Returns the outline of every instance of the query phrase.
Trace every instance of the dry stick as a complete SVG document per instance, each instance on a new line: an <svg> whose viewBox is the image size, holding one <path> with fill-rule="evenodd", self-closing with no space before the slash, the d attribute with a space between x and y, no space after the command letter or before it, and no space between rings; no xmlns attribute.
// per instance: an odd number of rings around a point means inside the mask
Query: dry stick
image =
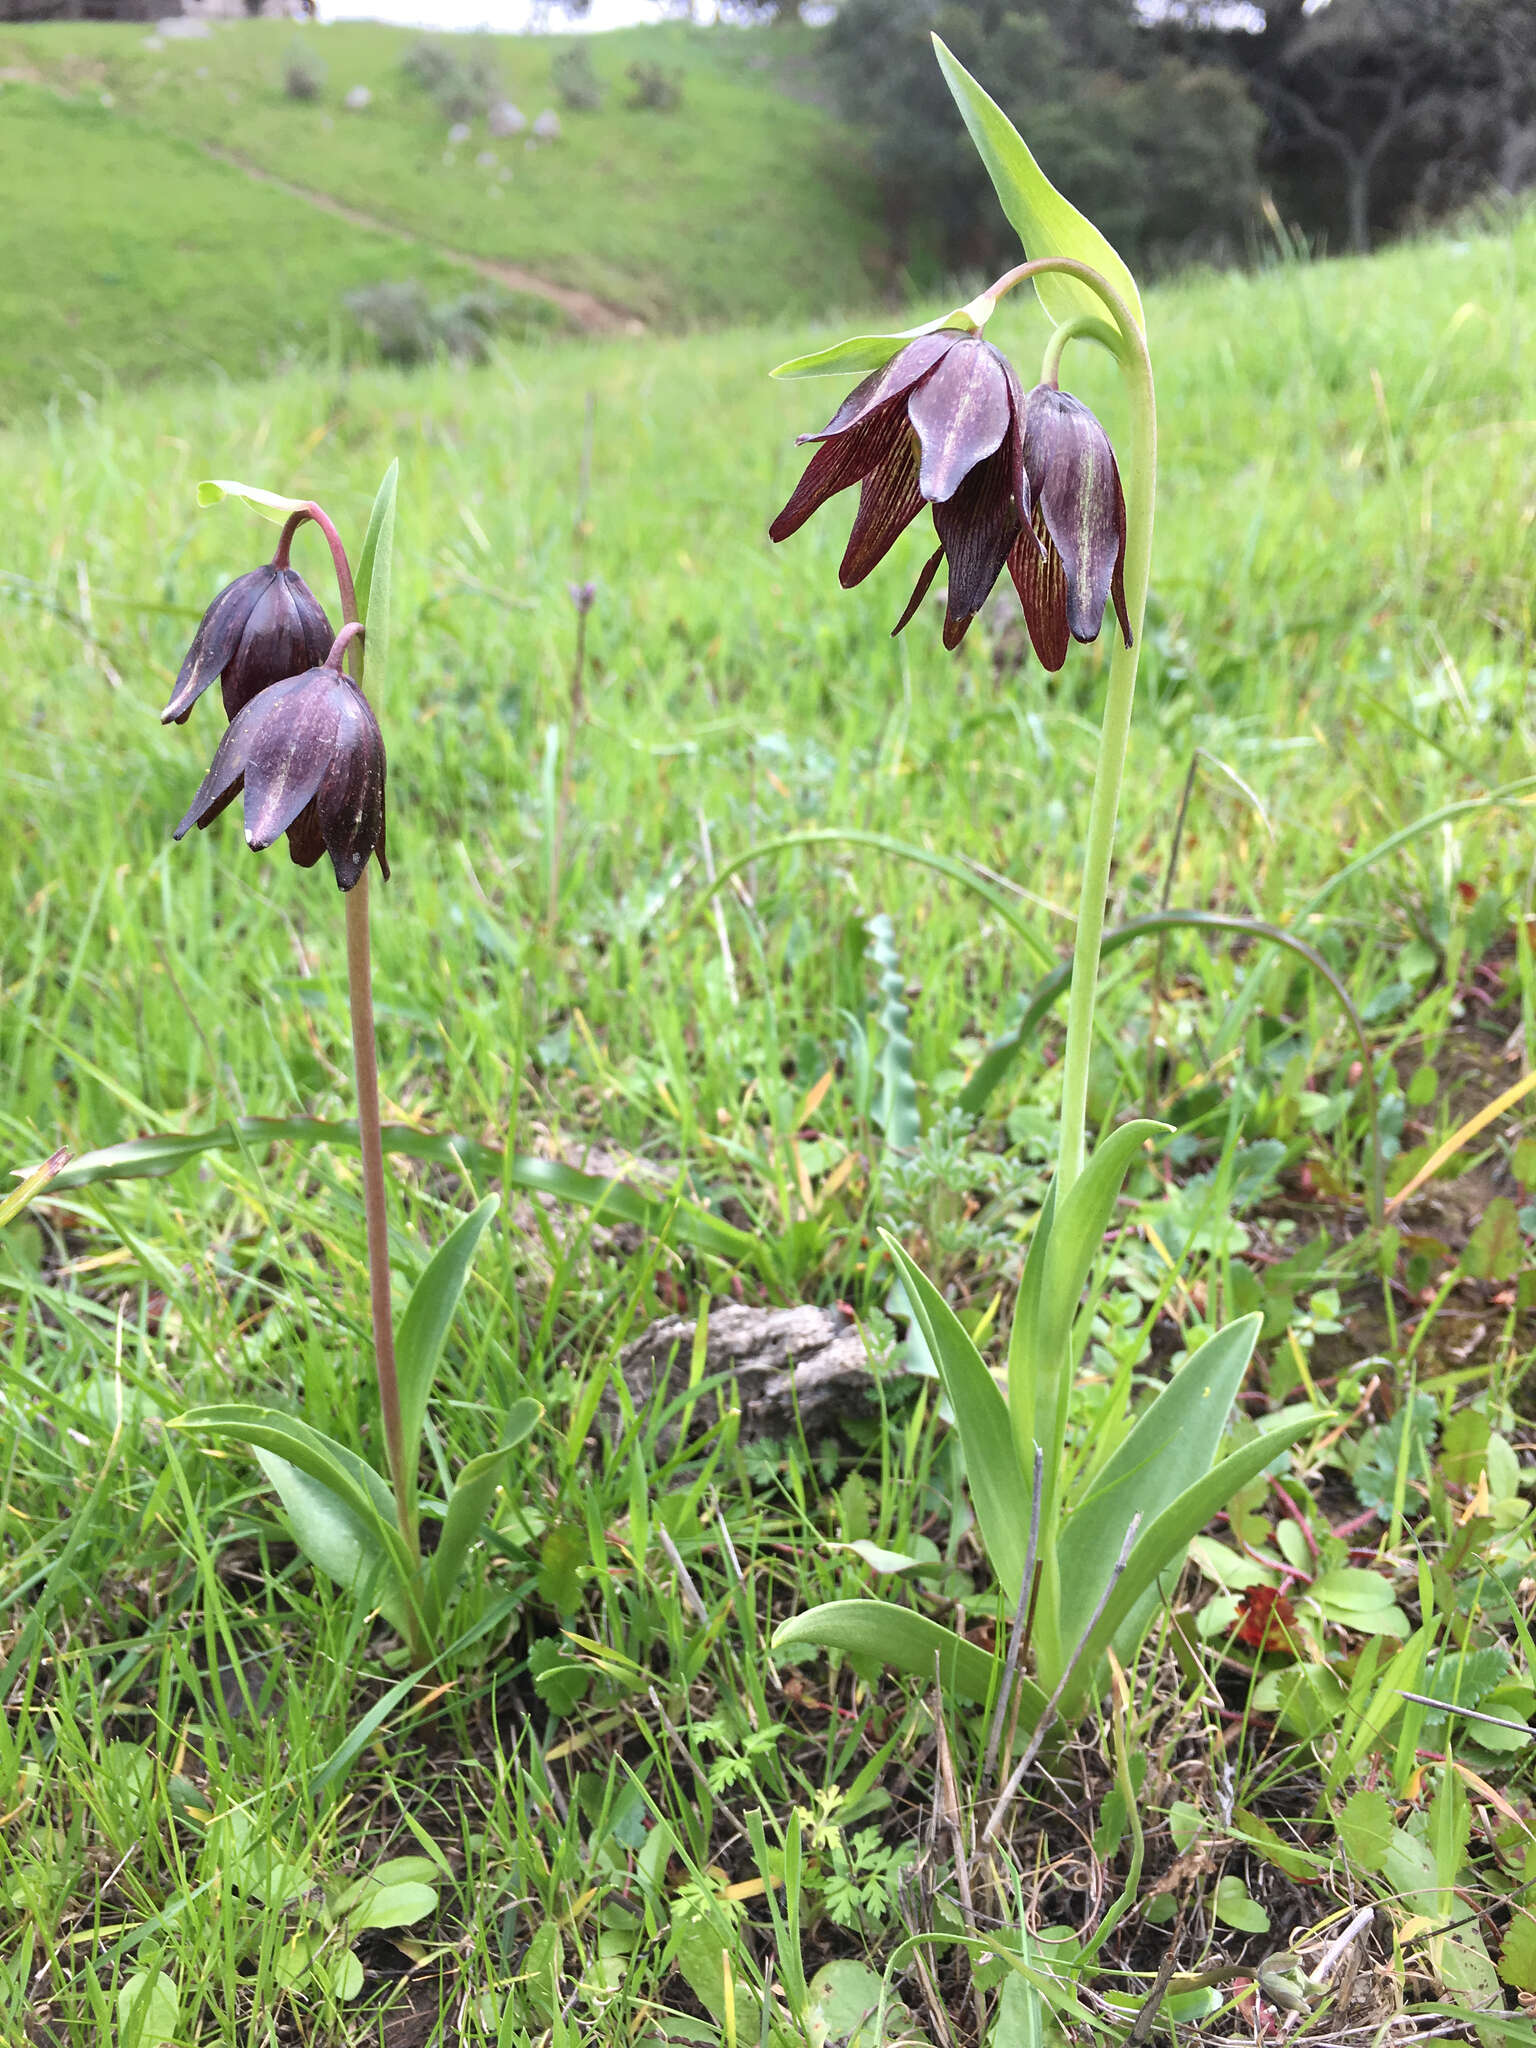
<svg viewBox="0 0 1536 2048"><path fill-rule="evenodd" d="M658 1520L656 1527L659 1540L673 1567L685 1602L704 1626L708 1627L711 1617L693 1579L667 1530Z"/></svg>
<svg viewBox="0 0 1536 2048"><path fill-rule="evenodd" d="M1109 1579L1055 1689L1046 1704L1026 1751L1001 1792L982 1836L983 1847L994 1840L1027 1774L1037 1757L1056 1715L1060 1700L1127 1564L1142 1517L1139 1511L1132 1519Z"/></svg>
<svg viewBox="0 0 1536 2048"><path fill-rule="evenodd" d="M1373 1923L1376 1909L1371 1905L1359 1909L1341 1933L1323 1954L1311 1975L1318 1983L1326 1983L1350 1948Z"/></svg>
<svg viewBox="0 0 1536 2048"><path fill-rule="evenodd" d="M1044 1451L1037 1443L1034 1447L1034 1472L1030 1530L1018 1604L1008 1646L1004 1671L987 1744L981 1780L983 1790L993 1781L1007 1708L1013 1691L1024 1644L1026 1623L1030 1607L1037 1565L1043 1482Z"/></svg>
<svg viewBox="0 0 1536 2048"><path fill-rule="evenodd" d="M958 1790L944 1716L942 1671L939 1654L935 1652L934 1720L938 1738L938 1771L935 1792L936 1814L941 1811L950 1840L964 1924L969 1932L975 1925L969 1870L969 1859L964 1837ZM978 2048L986 2036L986 2007L980 1987L975 1982L968 1948L964 1950L976 2022Z"/></svg>

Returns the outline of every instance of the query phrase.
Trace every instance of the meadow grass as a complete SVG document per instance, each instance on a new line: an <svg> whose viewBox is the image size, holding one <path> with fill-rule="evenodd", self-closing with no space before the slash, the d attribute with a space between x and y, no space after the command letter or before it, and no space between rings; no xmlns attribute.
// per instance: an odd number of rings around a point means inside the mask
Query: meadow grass
<svg viewBox="0 0 1536 2048"><path fill-rule="evenodd" d="M142 24L0 28L0 172L9 198L6 276L0 287L0 407L11 412L77 382L97 391L106 370L126 381L196 379L208 364L246 378L293 358L360 346L343 295L363 284L414 279L442 299L477 283L437 253L445 249L504 262L598 296L621 317L665 328L783 314L869 296L867 259L880 243L875 197L843 127L802 92L814 81L814 35L692 31L680 23L590 39L606 100L597 111L563 111L559 141L493 137L478 117L469 142L450 145L448 116L402 69L419 35L363 24L311 29L263 21L223 24L208 39L158 44ZM550 77L561 39L485 38L508 95L529 119L558 100ZM681 78L682 103L671 112L632 108L629 65L654 64ZM366 232L246 175L228 156L366 214L391 232ZM317 62L325 80L318 100L292 100L283 90L285 64L296 51ZM361 84L374 96L366 112L347 112L343 95Z"/></svg>
<svg viewBox="0 0 1536 2048"><path fill-rule="evenodd" d="M39 1203L0 1240L8 1606L0 1880L11 2038L103 2038L135 2002L174 1987L178 2043L369 2039L497 2042L757 2039L764 1974L785 1978L763 1891L795 1812L805 1852L803 1962L886 1966L925 2039L969 2039L962 1911L945 1834L928 1837L939 1729L923 1688L763 1655L775 1618L880 1583L856 1540L919 1559L916 1603L997 1619L931 1383L903 1374L874 1224L892 1222L995 1354L1048 1163L1059 1025L1044 1026L975 1125L954 1107L967 1069L1070 934L1103 665L1098 647L1043 679L1004 600L945 658L931 609L890 641L926 537L854 592L838 592L839 509L778 550L764 536L838 387L765 382L764 366L830 335L791 321L698 337L510 350L478 373L301 369L266 384L115 396L3 437L7 915L0 936L0 1133L9 1164L245 1114L350 1113L344 949L330 883L246 851L231 820L171 847L219 722L155 723L201 606L272 543L244 509L194 510L199 476L238 476L322 501L354 537L388 459L402 460L393 653L374 695L389 747L392 879L374 899L386 1117L683 1185L775 1246L755 1272L522 1200L486 1242L449 1349L428 1485L472 1457L525 1392L547 1408L500 1507L494 1569L465 1612L489 1631L433 1696L399 1691L388 1640L298 1560L255 1468L170 1426L190 1402L275 1400L350 1444L375 1444L357 1167L346 1147L214 1151L163 1180L106 1182ZM1387 1908L1359 1986L1312 2004L1307 2038L1337 2040L1409 2006L1489 2004L1525 1984L1526 1758L1373 1691L1367 1645L1422 1630L1418 1689L1480 1700L1517 1724L1536 1708L1524 1614L1530 1161L1505 1117L1384 1237L1366 1230L1367 1111L1353 1036L1327 986L1259 944L1188 932L1146 948L1110 961L1093 1113L1105 1121L1150 1098L1180 1133L1133 1182L1074 1414L1085 1442L1121 1369L1144 1387L1221 1312L1265 1310L1255 1403L1311 1377L1341 1417L1235 1508L1125 1686L1032 1787L979 1929L994 1956L1052 1924L1085 1934L1127 1887L1130 1909L1079 1987L1096 2031L1120 2039L1172 1938L1182 1971L1253 1974L1364 1898ZM1533 221L1353 262L1188 281L1148 301L1164 438L1158 549L1112 920L1158 903L1193 762L1171 901L1290 924L1340 973L1369 1032L1394 1175L1525 1070L1531 1010L1529 798L1491 799L1530 772ZM849 1302L887 1364L878 1409L825 1441L741 1442L728 1389L692 1388L681 1445L650 1409L593 1432L619 1349L657 1315L735 1294L748 1302ZM1327 1608L1303 1668L1234 1639L1237 1553L1266 1570L1368 1569L1397 1618L1377 1636ZM878 1122L882 1011L867 921L890 918L924 1138L897 1158ZM469 1199L463 1176L396 1162L391 1227L402 1289ZM406 1924L372 1929L342 1888L402 1855L425 1860L435 1898ZM1244 1992L1180 1979L1176 2015L1221 2038L1252 2035ZM573 578L596 579L584 700L572 716ZM1045 330L1020 299L993 332L1028 372ZM1074 354L1065 379L1118 424L1107 371ZM963 1795L986 1732L955 1712L948 1729ZM980 864L991 901L898 849ZM1461 803L1322 897L1350 860ZM712 917L707 875L760 848ZM901 1940L927 1925L937 2010ZM895 1873L924 1839L927 1875L898 1901ZM1496 1195L1513 1221L1497 1245L1473 1226ZM1480 2038L1527 2038L1503 2007Z"/></svg>

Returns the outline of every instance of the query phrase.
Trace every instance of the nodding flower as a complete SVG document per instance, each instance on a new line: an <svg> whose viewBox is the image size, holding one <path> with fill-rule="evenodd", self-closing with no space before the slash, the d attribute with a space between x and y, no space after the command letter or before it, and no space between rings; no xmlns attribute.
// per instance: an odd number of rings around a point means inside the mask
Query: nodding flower
<svg viewBox="0 0 1536 2048"><path fill-rule="evenodd" d="M918 336L854 389L820 433L800 437L820 444L790 499L768 530L774 542L788 538L834 495L858 482L861 496L838 576L845 589L863 581L927 504L940 545L925 565L895 633L912 619L943 561L949 566L944 645L956 648L1007 564L1019 592L1037 653L1046 667L1060 668L1069 637L1095 638L1109 594L1130 644L1123 590L1124 500L1108 439L1086 407L1043 384L1026 396L1011 362L981 335L954 329Z"/></svg>
<svg viewBox="0 0 1536 2048"><path fill-rule="evenodd" d="M171 699L161 715L162 723L185 723L194 704L215 678L221 676L225 715L231 720L264 689L324 660L334 636L329 619L302 577L288 565L286 535L273 562L246 573L220 591L207 609L181 667Z"/></svg>
<svg viewBox="0 0 1536 2048"><path fill-rule="evenodd" d="M173 836L178 841L195 825L204 829L244 790L245 839L254 852L264 850L286 831L292 860L305 868L329 853L340 889L354 889L373 853L386 879L390 876L385 846L386 757L379 725L360 688L340 668L347 642L362 630L354 625L344 628L322 663L269 685L236 714L220 742L202 786Z"/></svg>

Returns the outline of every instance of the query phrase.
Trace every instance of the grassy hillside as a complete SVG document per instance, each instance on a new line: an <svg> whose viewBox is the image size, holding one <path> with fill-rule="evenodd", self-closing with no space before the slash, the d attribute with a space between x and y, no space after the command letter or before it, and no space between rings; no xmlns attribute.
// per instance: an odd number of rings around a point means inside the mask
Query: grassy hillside
<svg viewBox="0 0 1536 2048"><path fill-rule="evenodd" d="M872 191L851 164L846 136L821 108L794 94L813 77L813 36L658 27L592 38L595 70L607 93L599 111L565 113L559 141L495 140L479 119L468 142L451 148L446 116L401 68L418 36L370 25L221 24L208 39L159 43L140 26L79 25L0 29L0 179L7 196L7 261L0 283L0 411L109 374L187 376L200 362L243 377L356 334L339 307L342 293L364 283L416 277L438 299L477 284L435 252L443 249L510 265L593 295L617 318L670 328L862 300L871 290L866 260L877 241ZM544 39L486 38L508 97L530 117L558 101L550 76L561 43ZM680 78L682 103L671 112L630 108L627 68L641 60ZM361 228L244 174L240 164L273 174L380 223ZM320 99L306 103L284 96L284 65L299 51L324 75ZM342 98L356 84L373 94L366 112L346 112Z"/></svg>
<svg viewBox="0 0 1536 2048"><path fill-rule="evenodd" d="M345 952L334 884L243 846L236 816L170 844L223 723L212 701L169 731L156 716L208 596L272 545L242 507L194 510L196 479L230 475L325 500L354 546L385 463L402 459L392 659L376 695L389 750L391 880L373 898L386 1117L566 1159L629 1157L773 1245L772 1278L508 1195L450 1336L431 1453L455 1472L526 1393L547 1412L508 1472L481 1608L498 1626L429 1692L391 1693L390 1639L296 1556L257 1467L166 1425L189 1402L259 1397L375 1450L358 1181L349 1145L211 1152L165 1179L99 1185L45 1203L0 1234L8 1824L0 1834L0 1994L47 2038L105 2038L137 1972L176 1994L161 2037L197 2048L453 2038L475 2047L752 2039L774 1942L749 1817L803 1825L803 1956L886 1968L926 2040L969 2006L949 1845L931 1847L939 2016L929 2028L896 1881L942 1791L925 1688L765 1648L774 1621L814 1601L880 1592L1001 1641L1006 1630L930 1383L888 1373L880 1416L821 1439L738 1443L728 1386L674 1455L644 1414L615 1446L591 1425L621 1347L655 1316L721 1301L850 1303L889 1363L882 1223L919 1253L997 1362L1049 1162L1060 1022L1045 1022L978 1124L956 1113L960 1077L1071 932L1104 669L1098 646L1050 680L1024 662L1011 598L945 657L933 599L899 642L887 636L930 541L916 530L858 591L836 588L848 497L779 549L764 534L840 386L769 384L764 366L819 336L788 319L766 329L513 351L481 373L300 370L263 384L128 393L70 424L0 434L3 840L0 886L0 1166L245 1113L350 1114ZM1265 1328L1244 1406L1260 1416L1312 1384L1337 1412L1242 1498L1209 1554L1307 1604L1328 1573L1351 1594L1294 1659L1239 1638L1236 1597L1198 1568L1101 1718L1043 1761L997 1844L1020 1879L975 1950L1125 1912L1077 1988L1118 2040L1171 1950L1202 2039L1253 2041L1256 1973L1283 1946L1312 1964L1362 1905L1348 1987L1301 2038L1345 2042L1476 2000L1480 2040L1519 2045L1536 1680L1526 1619L1536 1234L1525 1105L1495 1121L1385 1234L1365 1227L1369 1111L1359 1047L1328 983L1251 938L1204 930L1118 953L1107 966L1095 1117L1150 1103L1179 1133L1132 1181L1071 1422L1074 1445L1100 1444L1110 1380L1142 1396L1222 1312L1257 1305ZM1491 794L1533 770L1536 219L1502 234L1149 294L1164 449L1159 537L1111 917L1174 904L1266 916L1322 951L1362 1017L1397 1172L1517 1079L1532 1061L1531 797ZM409 1925L357 1933L356 1998L304 1958L344 1887L400 1855L428 1859ZM388 1196L402 1286L471 1198L457 1168L393 1162ZM875 1116L877 1064L908 1041L923 1138L899 1155ZM993 328L1031 382L1045 330L1020 296ZM968 1815L987 1728L957 1707L948 1734ZM866 929L889 916L906 1031L893 1030ZM1063 376L1123 432L1105 365L1074 347ZM573 579L595 579L583 700L572 705ZM1453 1729L1446 1706L1473 1693L1492 1721ZM706 878L750 855L716 913ZM580 495L587 394L594 396L590 494ZM922 857L972 864L984 898ZM321 587L312 530L295 557Z"/></svg>

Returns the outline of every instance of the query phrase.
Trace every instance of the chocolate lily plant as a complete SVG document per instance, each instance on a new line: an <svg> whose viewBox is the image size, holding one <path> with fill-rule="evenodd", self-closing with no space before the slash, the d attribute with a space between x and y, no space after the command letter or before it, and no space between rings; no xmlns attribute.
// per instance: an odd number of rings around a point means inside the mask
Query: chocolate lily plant
<svg viewBox="0 0 1536 2048"><path fill-rule="evenodd" d="M385 740L363 687L365 658L374 679L382 675L387 651L397 466L392 464L376 497L354 575L338 531L321 506L230 481L200 486L204 504L230 496L283 523L274 559L239 578L213 598L185 659L162 721L181 724L217 677L228 722L205 778L173 837L208 828L242 794L246 845L260 853L286 834L291 860L308 869L328 857L343 898L376 1382L386 1471L279 1408L230 1403L192 1408L178 1426L248 1447L281 1500L294 1539L313 1565L380 1612L402 1637L417 1668L444 1654L465 1565L488 1520L510 1453L534 1428L542 1411L534 1400L518 1401L504 1418L498 1445L465 1465L440 1510L436 1543L423 1555L418 1472L433 1376L479 1241L499 1202L490 1195L462 1220L423 1268L394 1329L370 954L369 870L375 860L385 881ZM288 558L296 532L313 522L328 542L343 620L338 631Z"/></svg>
<svg viewBox="0 0 1536 2048"><path fill-rule="evenodd" d="M885 1239L954 1416L979 1533L998 1583L997 1654L912 1609L875 1599L838 1600L791 1617L773 1638L780 1653L817 1645L880 1661L993 1707L993 1747L1007 1716L1038 1737L1055 1717L1076 1718L1103 1692L1112 1655L1129 1660L1202 1525L1320 1417L1316 1409L1293 1405L1224 1457L1220 1446L1261 1322L1250 1315L1214 1333L1134 1417L1126 1368L1091 1442L1074 1446L1067 1425L1076 1364L1087 1334L1082 1301L1130 1165L1170 1127L1144 1119L1121 1124L1084 1160L1087 1083L1106 898L1147 591L1155 492L1156 420L1151 359L1137 284L1106 238L1049 184L1010 120L935 37L937 60L1027 258L969 304L909 333L859 337L780 366L779 377L861 374L862 380L815 435L816 453L769 533L783 541L838 492L861 486L840 578L846 588L865 578L927 507L939 542L894 630L908 626L942 564L948 579L943 645L955 649L1006 568L1042 665L1059 669L1073 640L1095 640L1112 608L1114 631L1071 974L1057 1170L1030 1242L1000 1386L954 1311L893 1238ZM1106 432L1086 406L1060 387L1070 345L1105 348L1123 375L1132 423L1124 483ZM1030 389L985 331L1001 298L1028 280L1049 325L1039 378Z"/></svg>

